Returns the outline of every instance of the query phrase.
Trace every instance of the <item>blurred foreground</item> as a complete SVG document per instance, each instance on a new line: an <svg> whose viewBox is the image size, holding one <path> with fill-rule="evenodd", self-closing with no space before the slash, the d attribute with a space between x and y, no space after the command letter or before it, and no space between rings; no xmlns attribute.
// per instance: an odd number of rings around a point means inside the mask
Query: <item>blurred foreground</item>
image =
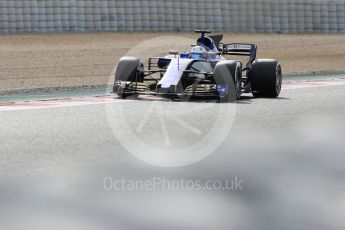
<svg viewBox="0 0 345 230"><path fill-rule="evenodd" d="M114 133L124 131L112 129L106 106L101 105L35 110L8 111L0 113L0 219L0 229L50 229L98 229L259 229L266 230L287 229L291 230L306 229L320 230L324 229L343 230L345 207L345 154L344 136L345 125L343 117L345 112L344 87L337 86L284 91L278 100L245 98L236 104L236 114L226 139L212 155L197 163L179 168L164 168L149 165L135 158L125 150ZM201 190L192 187L186 190L175 183L176 189L151 188L149 184L125 188L120 183L112 189L110 184L104 184L106 178L138 182L160 178L171 182L184 180L206 182L210 180L226 183L236 178L242 181L241 188ZM159 102L167 109L172 109L172 116L182 114L192 122L199 119L212 120L213 113L186 114L184 103ZM153 148L162 145L163 136L157 122L148 123L143 132L150 131L139 140L150 140ZM119 112L124 108L139 112L147 110L150 103L143 101L126 101L109 105ZM182 148L189 134L177 128L175 123L169 122L165 130L175 130L179 135L170 143L180 143L169 148ZM219 104L201 103L188 103L189 111L195 111L223 106ZM138 114L127 116L129 127L137 121ZM135 146L139 139L133 139L131 143ZM205 141L205 148L210 143ZM200 125L200 131L205 129Z"/></svg>

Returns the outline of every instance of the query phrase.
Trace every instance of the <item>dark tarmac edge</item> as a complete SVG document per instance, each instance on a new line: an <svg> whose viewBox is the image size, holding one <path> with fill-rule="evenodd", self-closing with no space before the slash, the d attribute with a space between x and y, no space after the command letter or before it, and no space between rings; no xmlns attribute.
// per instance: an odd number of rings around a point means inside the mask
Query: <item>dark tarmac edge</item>
<svg viewBox="0 0 345 230"><path fill-rule="evenodd" d="M38 88L28 89L12 90L0 91L0 96L7 95L27 94L44 93L52 93L60 91L69 91L71 92L81 90L88 90L106 88L110 86L108 85L82 85L80 86L76 86L60 87L56 87Z"/></svg>

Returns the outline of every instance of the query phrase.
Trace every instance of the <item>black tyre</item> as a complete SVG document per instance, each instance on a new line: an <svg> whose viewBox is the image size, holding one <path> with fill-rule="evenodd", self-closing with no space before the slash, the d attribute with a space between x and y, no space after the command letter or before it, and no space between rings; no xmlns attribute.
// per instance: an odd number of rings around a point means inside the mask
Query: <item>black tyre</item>
<svg viewBox="0 0 345 230"><path fill-rule="evenodd" d="M241 98L242 90L242 64L241 62L237 62L237 66L231 70L232 75L235 86L236 95L236 99L239 100Z"/></svg>
<svg viewBox="0 0 345 230"><path fill-rule="evenodd" d="M223 61L216 64L214 71L214 79L216 83L219 96L219 102L234 102L240 98L242 89L242 82L241 78L242 70L241 62L235 61Z"/></svg>
<svg viewBox="0 0 345 230"><path fill-rule="evenodd" d="M258 59L253 64L253 68L251 74L251 85L252 93L254 97L265 97L274 98L278 97L281 91L282 85L282 70L280 65L277 60L265 59Z"/></svg>
<svg viewBox="0 0 345 230"><path fill-rule="evenodd" d="M133 57L122 57L118 63L117 66L115 74L115 80L113 89L113 93L114 93L118 94L121 98L125 99L127 96L131 96L125 94L123 84L125 84L125 82L133 82L140 81L141 75L141 74L139 69L142 65L139 58Z"/></svg>

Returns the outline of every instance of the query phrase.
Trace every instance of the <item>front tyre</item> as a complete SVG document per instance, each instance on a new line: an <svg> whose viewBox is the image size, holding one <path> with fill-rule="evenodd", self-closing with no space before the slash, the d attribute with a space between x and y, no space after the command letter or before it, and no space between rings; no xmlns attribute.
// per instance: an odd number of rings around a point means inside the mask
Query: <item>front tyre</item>
<svg viewBox="0 0 345 230"><path fill-rule="evenodd" d="M141 74L140 70L139 70L142 65L139 58L133 57L122 57L118 63L117 66L115 74L115 80L113 88L113 93L115 93L123 99L126 99L127 96L131 96L126 93L128 87L131 83L136 82L141 80Z"/></svg>
<svg viewBox="0 0 345 230"><path fill-rule="evenodd" d="M234 102L241 97L242 79L241 81L242 68L241 63L237 61L223 61L216 64L214 71L214 79L216 83L219 100L221 103L226 102Z"/></svg>
<svg viewBox="0 0 345 230"><path fill-rule="evenodd" d="M281 66L277 60L265 59L259 59L254 62L251 75L251 85L252 93L254 97L263 97L274 98L278 97L281 91L282 85L282 70Z"/></svg>

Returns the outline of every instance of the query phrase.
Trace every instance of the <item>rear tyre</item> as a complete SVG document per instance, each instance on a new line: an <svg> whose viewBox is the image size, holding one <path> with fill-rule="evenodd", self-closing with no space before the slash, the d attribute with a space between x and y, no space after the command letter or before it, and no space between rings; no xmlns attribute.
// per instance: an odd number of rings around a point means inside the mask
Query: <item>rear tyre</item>
<svg viewBox="0 0 345 230"><path fill-rule="evenodd" d="M241 63L237 61L224 61L217 63L217 64L214 70L214 79L216 83L219 100L222 103L230 102L234 102L240 98L241 94L242 86L242 82L241 78L242 70Z"/></svg>
<svg viewBox="0 0 345 230"><path fill-rule="evenodd" d="M142 65L139 58L133 57L122 57L118 63L117 66L115 74L115 80L113 88L113 93L117 94L119 96L123 99L126 99L127 96L134 96L126 94L125 90L126 86L126 83L140 81L141 75L142 75L139 69Z"/></svg>
<svg viewBox="0 0 345 230"><path fill-rule="evenodd" d="M254 97L263 97L274 98L278 97L281 91L282 83L282 70L280 65L277 60L263 59L259 59L253 63L253 67L251 75L251 85L252 93Z"/></svg>

